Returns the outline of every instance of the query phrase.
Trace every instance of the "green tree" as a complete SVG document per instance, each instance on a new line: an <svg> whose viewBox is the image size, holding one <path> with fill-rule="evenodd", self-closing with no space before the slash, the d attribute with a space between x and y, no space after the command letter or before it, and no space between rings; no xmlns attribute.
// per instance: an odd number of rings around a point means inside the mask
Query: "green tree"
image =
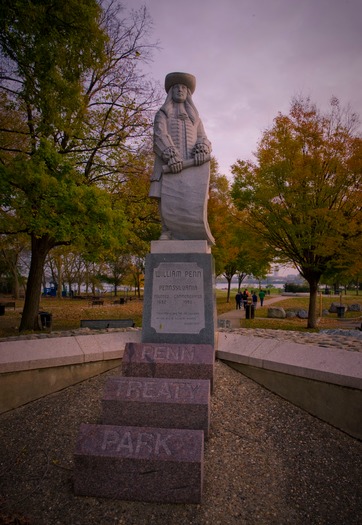
<svg viewBox="0 0 362 525"><path fill-rule="evenodd" d="M20 236L10 239L4 235L0 235L0 257L1 275L6 284L5 288L9 294L9 291L15 299L19 299L20 295L20 286L22 282L22 278L19 267L20 256L24 252L27 245L27 238L24 236Z"/></svg>
<svg viewBox="0 0 362 525"><path fill-rule="evenodd" d="M328 268L339 256L351 239L361 239L361 223L362 142L357 133L358 117L349 110L342 109L338 100L333 97L329 112L323 115L309 99L293 100L288 115L278 114L272 127L263 134L256 153L257 163L237 161L232 169L234 176L232 195L235 205L240 209L248 212L247 222L274 250L276 257L285 262L291 262L309 284L310 292L308 327L315 328L317 320L317 294L319 281Z"/></svg>
<svg viewBox="0 0 362 525"><path fill-rule="evenodd" d="M238 249L233 242L233 233L234 217L231 212L231 206L229 190L229 183L226 177L218 173L219 168L216 159L212 157L211 164L210 185L208 205L208 218L210 229L215 239L215 245L211 248L215 263L215 272L216 276L222 275L226 278L228 285L228 289L226 301L230 302L230 295L231 281L237 270L237 266L235 260L237 255Z"/></svg>
<svg viewBox="0 0 362 525"><path fill-rule="evenodd" d="M121 4L114 2L101 4L94 0L40 1L17 0L10 4L2 0L0 4L0 42L2 54L0 155L1 197L0 232L10 235L26 232L31 238L31 264L27 284L25 303L20 329L33 329L38 309L42 270L46 256L54 246L75 244L85 252L95 253L124 241L126 222L121 203L111 199L110 192L125 180L128 162L145 146L145 137L151 125L148 112L155 98L154 89L139 72L140 61L148 59L153 46L148 44L147 33L150 21L145 9L132 13L130 18L121 18Z"/></svg>
<svg viewBox="0 0 362 525"><path fill-rule="evenodd" d="M135 287L135 294L141 297L141 284L143 280L145 258L150 249L150 241L159 238L161 229L158 205L155 199L149 199L150 177L153 167L154 158L151 146L143 151L128 164L127 173L123 183L116 186L112 192L112 198L115 203L120 202L123 206L128 225L125 242L123 249L123 257L129 256L129 275L122 275L122 283L131 284ZM114 253L108 253L105 261L109 264L119 259L119 249L116 248Z"/></svg>
<svg viewBox="0 0 362 525"><path fill-rule="evenodd" d="M134 287L135 291L135 295L139 298L141 298L141 287L144 282L145 264L145 258L137 256L132 257L132 263L130 267L130 274L132 278L132 283Z"/></svg>
<svg viewBox="0 0 362 525"><path fill-rule="evenodd" d="M362 272L361 242L360 238L352 238L347 240L343 250L338 255L334 261L329 266L323 277L323 283L333 285L334 289L338 289L342 284L346 287L350 285L356 286L357 296L359 292L359 285L361 280Z"/></svg>
<svg viewBox="0 0 362 525"><path fill-rule="evenodd" d="M127 169L127 173L122 184L119 184L112 194L114 201L123 203L124 211L127 217L129 227L127 233L127 248L129 253L140 258L144 258L149 251L151 241L159 238L161 230L158 206L156 199L149 199L150 177L153 167L154 158L151 146L129 162Z"/></svg>
<svg viewBox="0 0 362 525"><path fill-rule="evenodd" d="M113 250L109 255L105 257L105 262L102 266L102 271L105 272L100 275L100 280L108 283L113 285L114 296L117 296L119 287L122 283L127 275L130 274L131 258L129 254L122 253L122 251Z"/></svg>
<svg viewBox="0 0 362 525"><path fill-rule="evenodd" d="M74 244L86 246L89 244L100 247L109 246L122 242L123 225L125 221L122 210L113 210L110 195L98 187L81 184L81 175L65 162L63 157L46 145L39 147L30 160L20 160L7 166L0 165L1 184L10 186L4 195L11 195L9 202L2 202L2 206L6 208L6 218L0 226L6 228L5 233L27 232L31 239L31 261L26 292L26 297L20 329L33 329L35 321L34 315L38 310L43 269L46 257L50 250L56 246Z"/></svg>
<svg viewBox="0 0 362 525"><path fill-rule="evenodd" d="M230 302L230 294L231 282L234 275L238 274L238 289L246 276L252 274L258 277L263 275L268 271L271 259L270 250L266 249L264 241L256 236L244 219L244 215L235 206L231 198L229 181L225 176L218 174L218 165L214 158L211 164L210 198L208 207L210 228L215 238L215 245L212 250L215 260L216 275L222 275L226 278L228 285L228 291L226 301Z"/></svg>

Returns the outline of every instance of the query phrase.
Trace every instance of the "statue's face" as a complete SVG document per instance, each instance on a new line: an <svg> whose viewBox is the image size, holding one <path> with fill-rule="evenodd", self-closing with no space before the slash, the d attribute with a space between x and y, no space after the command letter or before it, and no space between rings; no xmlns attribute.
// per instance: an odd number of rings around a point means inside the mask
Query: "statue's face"
<svg viewBox="0 0 362 525"><path fill-rule="evenodd" d="M187 88L185 85L179 84L175 84L172 88L172 96L174 101L179 103L185 101L187 97Z"/></svg>

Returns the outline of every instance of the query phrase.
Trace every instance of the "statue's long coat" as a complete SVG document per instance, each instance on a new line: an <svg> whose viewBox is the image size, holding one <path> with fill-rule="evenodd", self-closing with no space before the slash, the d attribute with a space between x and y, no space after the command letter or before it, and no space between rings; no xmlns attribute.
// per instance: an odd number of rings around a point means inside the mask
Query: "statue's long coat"
<svg viewBox="0 0 362 525"><path fill-rule="evenodd" d="M162 174L162 167L166 162L162 158L162 154L169 148L175 148L179 153L182 160L191 159L193 156L193 149L196 143L206 144L211 151L211 144L207 138L200 117L195 115L194 123L189 117L186 112L179 113L175 110L172 115L168 116L162 108L156 113L154 124L154 146L155 160L153 173L151 178L150 197L160 197Z"/></svg>

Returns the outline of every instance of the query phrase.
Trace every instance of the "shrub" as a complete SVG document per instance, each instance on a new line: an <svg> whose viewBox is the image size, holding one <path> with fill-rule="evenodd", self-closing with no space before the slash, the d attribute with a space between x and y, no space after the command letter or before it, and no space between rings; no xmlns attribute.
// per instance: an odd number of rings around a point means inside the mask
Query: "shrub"
<svg viewBox="0 0 362 525"><path fill-rule="evenodd" d="M305 284L300 285L295 283L285 283L284 288L285 292L296 293L305 293L310 291L309 289L309 285Z"/></svg>

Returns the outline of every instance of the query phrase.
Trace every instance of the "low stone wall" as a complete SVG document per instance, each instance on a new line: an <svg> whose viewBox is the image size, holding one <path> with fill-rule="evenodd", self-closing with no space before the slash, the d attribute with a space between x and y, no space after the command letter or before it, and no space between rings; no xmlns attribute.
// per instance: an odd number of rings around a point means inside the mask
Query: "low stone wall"
<svg viewBox="0 0 362 525"><path fill-rule="evenodd" d="M291 375L238 363L228 362L230 366L297 406L324 421L358 439L362 439L362 419L361 415L362 397L362 390L344 387L331 383L304 378L297 375Z"/></svg>
<svg viewBox="0 0 362 525"><path fill-rule="evenodd" d="M1 387L0 398L0 414L19 407L30 402L95 376L120 365L121 358L77 364L42 368L0 374Z"/></svg>
<svg viewBox="0 0 362 525"><path fill-rule="evenodd" d="M342 430L355 438L362 439L362 353L335 348L325 348L272 339L244 336L231 332L219 333L218 358L223 360L231 366L270 390L322 420Z"/></svg>
<svg viewBox="0 0 362 525"><path fill-rule="evenodd" d="M8 411L104 372L119 365L127 342L139 342L141 338L141 331L137 330L125 331L63 337L56 337L40 339L23 339L11 340L0 343L0 413Z"/></svg>
<svg viewBox="0 0 362 525"><path fill-rule="evenodd" d="M357 438L362 440L362 352L348 351L338 348L325 348L291 341L248 336L231 331L217 333L218 339L217 357L270 390L319 418ZM130 342L139 343L141 339L141 330L126 331L74 336L0 342L0 413L8 411L39 398L104 372L120 364L126 343Z"/></svg>

